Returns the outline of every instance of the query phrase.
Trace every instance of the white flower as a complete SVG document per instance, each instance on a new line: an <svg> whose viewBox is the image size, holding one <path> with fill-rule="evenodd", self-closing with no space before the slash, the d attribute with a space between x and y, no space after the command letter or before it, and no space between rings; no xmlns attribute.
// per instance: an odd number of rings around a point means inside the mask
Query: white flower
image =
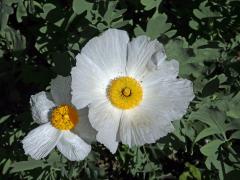
<svg viewBox="0 0 240 180"><path fill-rule="evenodd" d="M57 78L51 81L51 93L43 92L43 91L31 96L30 102L34 121L41 125L29 132L27 136L22 141L25 154L29 154L33 159L40 159L45 157L57 146L58 150L67 158L72 161L76 161L83 160L87 156L91 149L91 146L87 144L84 140L88 142L93 141L95 137L96 133L94 129L91 126L88 119L88 112L87 108L81 110L77 110L71 103L71 78L67 77L57 76ZM72 128L75 133L71 132ZM76 132L79 136L75 134Z"/></svg>
<svg viewBox="0 0 240 180"><path fill-rule="evenodd" d="M167 61L163 46L157 40L151 41L145 36L140 36L130 41L126 32L121 30L109 29L100 36L90 40L76 57L77 61L76 66L72 70L72 102L76 107L81 108L89 105L89 119L91 124L97 131L97 140L109 148L112 153L116 151L119 141L130 146L152 143L174 130L171 121L179 119L185 114L190 102L194 97L192 85L191 81L178 78L179 65L176 60Z"/></svg>

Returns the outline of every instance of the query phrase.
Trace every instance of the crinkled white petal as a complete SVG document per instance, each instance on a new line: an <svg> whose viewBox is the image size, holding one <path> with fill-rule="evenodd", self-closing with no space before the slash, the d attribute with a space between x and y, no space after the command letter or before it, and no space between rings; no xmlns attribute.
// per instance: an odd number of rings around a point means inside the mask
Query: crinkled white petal
<svg viewBox="0 0 240 180"><path fill-rule="evenodd" d="M163 62L165 61L167 57L163 46L162 44L159 44L159 50L153 54L150 61L148 61L147 66L147 68L151 71L158 70Z"/></svg>
<svg viewBox="0 0 240 180"><path fill-rule="evenodd" d="M40 124L45 123L49 121L49 113L52 108L56 106L48 97L46 92L43 91L31 96L30 101L31 108L32 114L32 118L33 116L34 121Z"/></svg>
<svg viewBox="0 0 240 180"><path fill-rule="evenodd" d="M127 43L129 42L129 38L127 32L125 31L114 29L109 29L106 31L101 35L90 40L83 48L80 54L84 54L90 59L99 67L110 77L113 78L117 76L120 76L125 75L125 70L127 54Z"/></svg>
<svg viewBox="0 0 240 180"><path fill-rule="evenodd" d="M68 104L71 103L71 76L65 77L58 75L56 78L51 81L51 94L55 103L58 105L64 104Z"/></svg>
<svg viewBox="0 0 240 180"><path fill-rule="evenodd" d="M79 117L79 119L80 117L79 122L75 127L73 131L77 134L84 140L89 143L93 143L91 142L96 141L96 133L97 133L96 131L91 125L88 118L88 108L83 108L85 109L78 110Z"/></svg>
<svg viewBox="0 0 240 180"><path fill-rule="evenodd" d="M158 112L168 117L167 119L171 120L171 121L180 119L186 112L188 107L190 103L194 97L192 82L188 80L184 79L170 78L168 80L167 76L165 81L164 79L158 81L156 80L158 78L158 74L156 74L155 81L153 77L151 82L149 78L143 79L143 88L145 93L144 94L144 104L145 102L153 104L158 108Z"/></svg>
<svg viewBox="0 0 240 180"><path fill-rule="evenodd" d="M72 161L78 161L82 160L88 155L91 150L91 146L84 142L80 137L73 133L69 131L62 131L62 136L57 145L58 150L67 158Z"/></svg>
<svg viewBox="0 0 240 180"><path fill-rule="evenodd" d="M55 128L49 123L47 123L42 125L41 125L38 127L29 132L27 136L22 140L23 148L25 152L26 155L30 155L32 158L37 160L45 157L52 151L58 142L61 137L61 132Z"/></svg>
<svg viewBox="0 0 240 180"><path fill-rule="evenodd" d="M161 44L156 40L150 41L150 38L149 38L145 36L140 36L136 38L135 38L130 42L128 44L128 55L126 68L127 70L127 75L130 76L131 76L139 80L143 79L142 78L145 74L148 69L147 70L148 63L151 59L154 54L155 53L162 50L163 49L162 44Z"/></svg>
<svg viewBox="0 0 240 180"><path fill-rule="evenodd" d="M92 126L97 130L97 133L96 140L103 144L113 153L115 153L117 149L118 145L118 143L116 139L117 134L120 120L121 119L122 111L114 107L107 100L105 101L96 101L92 103L89 107L89 119Z"/></svg>
<svg viewBox="0 0 240 180"><path fill-rule="evenodd" d="M106 94L106 88L110 80L102 70L87 57L85 55L79 54L78 53L77 59L78 59L76 67L72 68L71 74L72 76L72 103L79 109L80 109L86 106L94 100L96 99L100 99L105 98Z"/></svg>
<svg viewBox="0 0 240 180"><path fill-rule="evenodd" d="M179 120L187 111L188 106L195 96L194 95L192 82L188 80L184 79L179 79L171 83L169 83L167 82L162 84L160 88L163 89L169 88L169 91L167 92L162 93L162 97L163 95L165 97L165 101L169 100L171 103L171 107L169 113L172 117L170 118L173 120Z"/></svg>
<svg viewBox="0 0 240 180"><path fill-rule="evenodd" d="M172 61L164 61L158 66L158 70L152 71L145 76L143 80L144 85L147 86L153 85L154 86L166 81L173 80L173 81L177 78L179 71L179 65L178 61L174 60L170 60Z"/></svg>
<svg viewBox="0 0 240 180"><path fill-rule="evenodd" d="M120 122L119 133L118 131L119 140L124 144L126 144L130 146L128 147L136 146L140 146L146 144L153 143L160 138L167 135L168 133L173 131L174 129L169 119L163 114L159 113L158 109L155 106L155 104L148 103L144 103L138 107L131 110L125 111L124 111Z"/></svg>

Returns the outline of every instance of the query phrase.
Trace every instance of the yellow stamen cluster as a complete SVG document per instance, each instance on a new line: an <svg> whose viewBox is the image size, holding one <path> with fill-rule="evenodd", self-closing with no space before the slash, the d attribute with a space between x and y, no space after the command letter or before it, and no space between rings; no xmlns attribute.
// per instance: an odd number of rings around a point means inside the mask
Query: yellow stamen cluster
<svg viewBox="0 0 240 180"><path fill-rule="evenodd" d="M142 86L141 85L138 81L131 77L123 76L125 77L119 77L112 80L109 85L107 90L107 94L110 101L113 105L121 109L125 109L124 110L133 108L139 105L142 100L143 94Z"/></svg>
<svg viewBox="0 0 240 180"><path fill-rule="evenodd" d="M51 116L51 122L54 127L61 130L69 130L73 128L77 123L79 121L78 116L77 110L73 107L69 105L61 105L53 109Z"/></svg>

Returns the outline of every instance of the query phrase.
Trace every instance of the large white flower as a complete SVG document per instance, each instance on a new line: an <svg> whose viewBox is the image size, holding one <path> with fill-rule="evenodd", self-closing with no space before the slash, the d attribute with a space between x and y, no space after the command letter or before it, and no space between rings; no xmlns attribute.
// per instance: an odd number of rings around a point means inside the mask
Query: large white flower
<svg viewBox="0 0 240 180"><path fill-rule="evenodd" d="M91 149L91 146L87 144L84 140L90 142L94 140L96 132L91 126L88 119L88 112L87 108L81 110L77 110L71 103L71 77L66 77L58 76L51 81L51 93L43 92L43 91L31 96L30 101L32 111L32 115L35 122L41 125L29 132L27 136L22 141L25 154L29 154L33 159L40 159L45 157L57 146L58 150L67 158L72 161L76 161L83 160L87 156ZM71 132L72 129L75 133Z"/></svg>
<svg viewBox="0 0 240 180"><path fill-rule="evenodd" d="M121 30L109 29L100 36L90 40L76 57L77 61L76 67L72 68L72 102L76 107L81 108L89 105L89 119L91 124L97 131L97 140L109 148L112 153L116 151L119 141L130 146L138 145L142 145L146 143L153 143L161 137L174 130L171 121L179 119L185 114L190 102L194 97L192 85L191 81L178 78L179 65L176 60L167 61L163 46L157 40L151 41L147 36L140 36L130 41L126 32Z"/></svg>

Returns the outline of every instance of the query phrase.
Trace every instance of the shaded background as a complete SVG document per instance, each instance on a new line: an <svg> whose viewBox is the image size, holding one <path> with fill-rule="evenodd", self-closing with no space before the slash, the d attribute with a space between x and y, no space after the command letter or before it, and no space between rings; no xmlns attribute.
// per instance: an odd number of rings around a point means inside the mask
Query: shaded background
<svg viewBox="0 0 240 180"><path fill-rule="evenodd" d="M214 0L210 1L194 0L138 0L134 1L128 0L64 0L60 1L52 0L0 0L0 7L0 126L1 134L0 159L1 179L77 179L81 178L88 179L226 179L240 179L240 146L239 142L240 136L240 52L239 48L240 38L240 2L236 0ZM181 120L174 123L176 131L161 139L157 143L137 148L130 149L122 144L116 154L112 155L109 151L99 144L94 144L92 153L82 162L68 162L58 151L53 151L46 159L37 161L25 156L20 142L27 133L37 125L32 122L29 104L29 96L38 92L48 89L49 81L58 74L65 76L69 75L71 67L75 65L74 58L87 41L110 27L127 30L131 38L140 35L146 35L154 39L156 38L164 44L169 59L177 59L180 63L180 76L192 80L196 97L190 106L188 112Z"/></svg>

